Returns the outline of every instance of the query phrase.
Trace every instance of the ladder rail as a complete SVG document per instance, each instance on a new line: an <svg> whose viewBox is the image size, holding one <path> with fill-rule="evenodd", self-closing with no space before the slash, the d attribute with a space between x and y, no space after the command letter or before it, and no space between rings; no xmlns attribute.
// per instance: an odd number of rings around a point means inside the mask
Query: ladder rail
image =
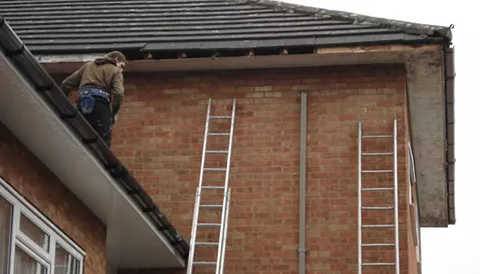
<svg viewBox="0 0 480 274"><path fill-rule="evenodd" d="M206 118L205 127L204 139L202 151L201 167L200 172L199 181L200 195L203 182L205 160L206 156L207 145L209 130L210 117L211 109L211 97L208 102L207 114Z"/></svg>
<svg viewBox="0 0 480 274"><path fill-rule="evenodd" d="M196 242L196 237L198 218L199 210L199 206L197 206L200 202L200 195L201 189L202 188L198 187L196 192L195 205L193 216L193 217L190 242L190 249L187 268L187 274L192 274L193 268L193 264Z"/></svg>
<svg viewBox="0 0 480 274"><path fill-rule="evenodd" d="M211 97L208 102L206 118L205 125L204 137L200 170L199 183L196 194L192 224L191 236L190 241L190 249L187 268L187 274L192 274L193 268L193 264L195 249L196 237L198 218L201 199L200 197L201 195L203 179L204 171L205 158L207 146L207 142L209 130L210 115L211 109Z"/></svg>
<svg viewBox="0 0 480 274"><path fill-rule="evenodd" d="M230 169L231 157L233 138L234 127L236 107L236 99L233 99L232 112L230 126L230 131L228 149L226 168L224 188L223 203L220 232L219 239L219 245L217 253L217 267L216 274L221 274L221 265L222 255L224 247L224 239L226 231L224 227L225 225L224 220L229 217L226 215L227 205L227 197L229 190L228 186L229 180Z"/></svg>
<svg viewBox="0 0 480 274"><path fill-rule="evenodd" d="M360 119L358 122L358 210L357 208L358 214L358 229L357 227L358 239L358 274L362 274L362 217L362 157L361 159L362 153L362 122Z"/></svg>
<svg viewBox="0 0 480 274"><path fill-rule="evenodd" d="M399 232L398 199L398 165L397 160L398 162L397 153L397 121L398 120L394 119L393 142L393 151L394 155L393 159L394 165L394 214L395 236L395 261L396 263L395 268L396 274L400 273L399 250Z"/></svg>
<svg viewBox="0 0 480 274"><path fill-rule="evenodd" d="M229 189L227 198L226 211L226 217L224 221L225 223L224 231L224 235L222 245L223 246L221 258L221 263L219 269L220 269L220 273L223 274L224 267L224 263L226 246L226 242L228 227L228 220L230 205L231 189Z"/></svg>

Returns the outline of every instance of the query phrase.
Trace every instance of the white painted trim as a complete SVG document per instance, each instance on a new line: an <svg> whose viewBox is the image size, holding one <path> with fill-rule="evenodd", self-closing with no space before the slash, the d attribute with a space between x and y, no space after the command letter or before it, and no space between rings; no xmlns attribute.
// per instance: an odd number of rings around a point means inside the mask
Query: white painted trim
<svg viewBox="0 0 480 274"><path fill-rule="evenodd" d="M16 240L18 242L20 242L26 246L31 250L35 252L38 256L39 257L48 262L52 261L51 260L50 253L48 253L40 247L38 245L35 241L32 240L25 234L20 230L17 231ZM49 235L48 234L49 238L54 238ZM35 225L37 225L36 222ZM18 220L13 220L16 221Z"/></svg>
<svg viewBox="0 0 480 274"><path fill-rule="evenodd" d="M413 189L411 182L410 184L409 182L408 187L409 199L409 203L410 205L414 205L413 202L413 197L412 193ZM410 180L408 181L410 182Z"/></svg>
<svg viewBox="0 0 480 274"><path fill-rule="evenodd" d="M20 207L16 207L14 206L15 202L15 199L7 193L1 193L2 197L9 201L13 208L12 220L11 221L12 226L11 227L10 252L9 270L9 274L14 274L15 260L14 254L15 254L16 237L17 233L19 230L19 222L14 222L14 220L19 219L20 213ZM0 185L3 181L1 177L0 176Z"/></svg>
<svg viewBox="0 0 480 274"><path fill-rule="evenodd" d="M415 227L416 231L415 232L415 236L417 239L416 251L417 259L417 263L421 263L421 241L420 232L421 234L420 227L420 222L419 218L418 209L416 206L415 217Z"/></svg>
<svg viewBox="0 0 480 274"><path fill-rule="evenodd" d="M411 142L409 140L408 142L408 154L410 165L410 172L409 176L414 180L411 180L411 184L415 184L416 182L416 174L415 161L412 148L411 146Z"/></svg>
<svg viewBox="0 0 480 274"><path fill-rule="evenodd" d="M55 248L52 248L50 247L55 246L55 241L54 237L50 237L49 240L49 248L50 246L49 253L49 258L51 258L51 265L55 266Z"/></svg>
<svg viewBox="0 0 480 274"><path fill-rule="evenodd" d="M69 259L74 258L80 262L80 271L83 271L83 263L86 252L83 250L70 239L46 217L15 190L0 176L0 196L13 206L12 226L11 231L10 256L9 274L14 274L15 248L18 247L25 252L39 263L47 268L47 273L53 274L54 269L56 244L58 244L67 251L70 255ZM49 237L49 250L47 251L42 248L25 234L20 229L20 224L21 214L28 219Z"/></svg>
<svg viewBox="0 0 480 274"><path fill-rule="evenodd" d="M15 241L15 246L18 247L30 256L37 262L48 269L50 266L50 262L46 260L41 256L37 254L35 250L34 250L27 244L23 242L17 238Z"/></svg>

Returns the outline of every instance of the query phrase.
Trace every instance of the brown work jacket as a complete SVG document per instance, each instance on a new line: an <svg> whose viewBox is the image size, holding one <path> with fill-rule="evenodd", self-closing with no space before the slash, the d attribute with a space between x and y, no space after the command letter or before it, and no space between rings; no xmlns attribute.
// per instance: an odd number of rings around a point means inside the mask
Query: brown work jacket
<svg viewBox="0 0 480 274"><path fill-rule="evenodd" d="M117 67L114 59L106 56L97 58L93 61L88 62L64 80L61 84L61 89L67 94L72 90L86 86L91 86L102 89L110 94L113 104L119 104L123 99L124 94L123 75L121 70Z"/></svg>

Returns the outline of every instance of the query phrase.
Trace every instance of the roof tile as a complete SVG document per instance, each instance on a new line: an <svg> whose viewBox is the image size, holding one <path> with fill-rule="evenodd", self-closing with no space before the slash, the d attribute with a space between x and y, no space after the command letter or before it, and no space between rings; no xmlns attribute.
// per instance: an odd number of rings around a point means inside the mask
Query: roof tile
<svg viewBox="0 0 480 274"><path fill-rule="evenodd" d="M122 49L139 51L206 50L239 49L262 47L307 46L325 47L368 43L369 44L394 42L399 43L412 43L439 42L452 39L449 27L430 26L322 9L266 0L129 0L125 1L97 0L76 1L70 0L55 0L44 2L29 0L5 0L0 2L0 12L33 53L83 53Z"/></svg>

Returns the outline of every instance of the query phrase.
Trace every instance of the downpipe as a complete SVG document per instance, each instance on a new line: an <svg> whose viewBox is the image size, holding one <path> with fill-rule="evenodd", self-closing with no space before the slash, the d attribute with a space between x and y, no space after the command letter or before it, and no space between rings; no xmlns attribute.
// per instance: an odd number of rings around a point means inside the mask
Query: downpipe
<svg viewBox="0 0 480 274"><path fill-rule="evenodd" d="M299 261L298 274L305 274L306 252L306 184L306 153L307 131L307 93L302 91L301 95L300 118L300 168L299 172L300 176L299 203L299 244L298 251Z"/></svg>

